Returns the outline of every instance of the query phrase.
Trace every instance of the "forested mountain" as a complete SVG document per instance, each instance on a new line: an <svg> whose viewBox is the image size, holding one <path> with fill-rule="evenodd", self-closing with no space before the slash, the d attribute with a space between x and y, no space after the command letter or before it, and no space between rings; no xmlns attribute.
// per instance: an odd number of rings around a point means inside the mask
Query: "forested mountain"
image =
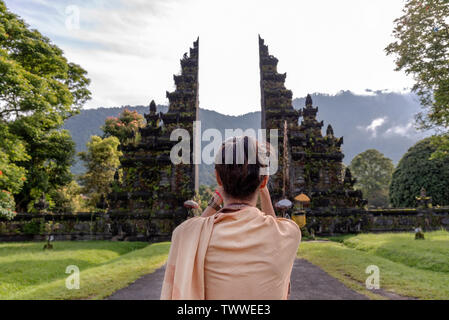
<svg viewBox="0 0 449 320"><path fill-rule="evenodd" d="M343 150L345 154L344 162L348 164L355 155L368 149L376 149L383 153L397 163L402 156L413 144L427 134L414 130L414 115L419 111L420 107L415 97L410 94L387 93L383 92L367 92L367 95L356 95L348 91L343 91L336 95L318 94L312 95L314 105L319 107L318 120L324 120L325 128L328 124L332 124L336 136L344 136ZM84 150L86 143L91 135L102 135L101 127L108 116L118 116L123 109L137 110L141 114L148 113L148 107L140 106L126 106L118 108L104 108L84 110L78 115L68 120L64 127L70 131L79 151ZM244 130L251 128L260 129L260 112L255 112L239 116L228 116L210 110L200 109L200 118L202 125L202 131L211 128L219 129L224 137L224 130L240 128ZM202 166L200 172L201 183L208 184L213 182L212 166ZM293 100L294 107L298 109L304 106L305 98ZM72 171L77 174L83 172L83 165L78 161ZM167 111L167 106L158 106L158 111Z"/></svg>

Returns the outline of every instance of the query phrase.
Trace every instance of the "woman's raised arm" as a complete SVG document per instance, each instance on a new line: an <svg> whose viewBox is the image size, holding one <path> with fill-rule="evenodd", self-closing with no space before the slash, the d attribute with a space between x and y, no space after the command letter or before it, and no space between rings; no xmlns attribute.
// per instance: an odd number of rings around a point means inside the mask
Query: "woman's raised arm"
<svg viewBox="0 0 449 320"><path fill-rule="evenodd" d="M263 212L268 215L271 215L276 218L276 216L272 203L269 191L267 186L263 187L265 188L260 189L260 194L261 208L262 212Z"/></svg>

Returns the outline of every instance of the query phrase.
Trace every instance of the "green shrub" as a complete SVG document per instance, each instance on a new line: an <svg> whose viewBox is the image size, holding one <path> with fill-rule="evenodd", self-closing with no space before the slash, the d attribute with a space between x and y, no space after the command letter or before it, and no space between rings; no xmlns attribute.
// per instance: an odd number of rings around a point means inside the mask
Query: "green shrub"
<svg viewBox="0 0 449 320"><path fill-rule="evenodd" d="M417 202L416 197L420 195L421 189L425 188L428 196L432 197L432 201L433 205L449 205L449 161L446 159L438 159L430 160L430 158L437 148L432 142L430 137L419 142L414 146L403 156L394 172L389 192L391 204L395 207L417 207Z"/></svg>
<svg viewBox="0 0 449 320"><path fill-rule="evenodd" d="M35 235L40 234L41 228L41 220L39 219L35 219L31 221L24 224L22 228L23 233Z"/></svg>

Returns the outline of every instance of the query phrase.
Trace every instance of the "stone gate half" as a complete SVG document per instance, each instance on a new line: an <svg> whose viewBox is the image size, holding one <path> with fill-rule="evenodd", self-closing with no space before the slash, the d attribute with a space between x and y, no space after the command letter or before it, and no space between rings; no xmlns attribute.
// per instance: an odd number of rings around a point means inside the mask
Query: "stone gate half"
<svg viewBox="0 0 449 320"><path fill-rule="evenodd" d="M307 194L311 200L314 208L325 207L330 208L334 207L347 208L361 207L366 203L362 198L362 193L353 189L355 181L347 168L343 174L343 165L342 160L344 156L341 150L344 138L335 138L332 126L328 126L325 137L322 133L323 121L318 122L316 118L318 107L314 108L312 99L309 94L306 99L305 108L298 110L294 109L292 103L292 91L285 88L286 73L280 75L277 70L278 59L269 54L268 47L259 35L260 85L261 89L262 129L279 129L279 169L270 181L270 189L273 202L285 198L292 199L302 193Z"/></svg>
<svg viewBox="0 0 449 320"><path fill-rule="evenodd" d="M193 163L193 124L198 118L198 110L199 88L198 81L199 59L199 38L193 45L189 53L185 53L181 61L181 71L179 75L174 75L174 81L177 89L173 92L166 92L169 102L168 113L157 113L155 101L152 101L149 107L149 113L144 115L147 121L146 126L139 131L134 142L121 147L123 153L121 164L122 178L117 171L113 187L114 192L109 195L110 209L111 214L145 215L149 217L150 229L150 234L170 234L175 227L185 219L187 213L183 206L184 201L193 198L198 178L197 168ZM186 129L190 135L190 164L173 164L170 158L171 149L179 141L170 141L171 133L176 129Z"/></svg>

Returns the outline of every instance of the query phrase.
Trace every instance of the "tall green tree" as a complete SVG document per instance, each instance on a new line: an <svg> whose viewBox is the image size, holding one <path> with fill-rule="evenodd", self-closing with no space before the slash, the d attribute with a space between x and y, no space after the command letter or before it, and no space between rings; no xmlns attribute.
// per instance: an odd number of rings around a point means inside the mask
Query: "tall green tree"
<svg viewBox="0 0 449 320"><path fill-rule="evenodd" d="M46 115L47 119L41 119L45 125L53 127L58 126L67 118L75 113L90 97L90 93L87 87L90 81L86 76L87 72L79 66L73 63L69 63L63 55L63 51L36 30L30 29L28 25L15 14L7 10L4 2L0 0L0 101L0 118L6 118L28 116L35 113Z"/></svg>
<svg viewBox="0 0 449 320"><path fill-rule="evenodd" d="M368 200L368 204L378 207L384 206L385 207L389 205L388 196L389 186L391 182L394 166L392 160L386 157L380 152L374 149L370 149L356 156L351 162L350 167L349 167L354 177L357 179L356 188L362 190L364 197Z"/></svg>
<svg viewBox="0 0 449 320"><path fill-rule="evenodd" d="M395 39L386 49L387 54L396 56L396 71L403 71L407 74L412 76L415 82L412 89L419 97L424 110L416 116L418 126L423 129L436 128L440 130L441 137L434 137L433 144L438 147L433 156L449 158L449 134L447 130L449 126L449 9L449 0L408 0L405 5L402 16L395 20L395 26L393 32Z"/></svg>
<svg viewBox="0 0 449 320"><path fill-rule="evenodd" d="M26 180L26 169L14 163L16 162L28 160L28 156L26 153L25 147L21 140L10 133L7 125L0 122L0 217L5 217L11 220L16 214L16 203L13 195L20 192Z"/></svg>
<svg viewBox="0 0 449 320"><path fill-rule="evenodd" d="M418 115L419 123L424 127L438 126L449 127L449 21L449 0L408 0L405 5L402 16L395 20L395 26L393 32L395 39L386 49L387 54L396 56L397 71L403 70L407 74L412 75L415 81L413 89L418 95L426 111Z"/></svg>
<svg viewBox="0 0 449 320"><path fill-rule="evenodd" d="M90 141L87 144L87 151L79 153L80 158L83 160L86 168L86 173L80 177L80 181L83 187L83 193L89 196L91 207L95 207L102 196L107 196L111 191L111 185L114 180L114 175L120 164L120 160L119 159L122 154L118 149L120 143L117 137L102 138L97 136L92 136Z"/></svg>
<svg viewBox="0 0 449 320"><path fill-rule="evenodd" d="M88 86L90 81L87 77L87 72L78 65L67 61L62 51L47 38L36 30L30 29L28 25L15 14L8 10L4 2L0 0L0 131L8 135L9 139L0 139L0 170L9 180L9 188L13 188L17 204L21 210L32 207L34 200L44 192L48 193L70 182L72 178L69 169L74 157L74 145L68 132L58 130L67 118L77 113L81 107L90 97ZM11 144L18 147L17 152L11 152ZM27 177L19 177L25 173ZM17 182L17 176L22 182ZM12 176L16 183L12 183Z"/></svg>
<svg viewBox="0 0 449 320"><path fill-rule="evenodd" d="M430 158L437 148L432 142L431 138L426 138L413 146L403 157L394 171L389 193L391 204L395 207L417 207L416 197L420 195L421 188L425 188L428 196L432 197L433 205L449 205L449 162L444 159L438 158L431 160Z"/></svg>
<svg viewBox="0 0 449 320"><path fill-rule="evenodd" d="M22 140L16 136L12 135L9 131L9 127L4 123L0 123L0 191L5 190L14 194L19 193L25 183L26 177L26 169L23 167L16 164L19 162L23 162L29 160L29 156L27 155L25 146Z"/></svg>
<svg viewBox="0 0 449 320"><path fill-rule="evenodd" d="M67 130L51 130L44 133L35 131L33 126L27 127L22 125L21 121L13 123L19 126L22 137L26 137L28 153L31 155L31 160L25 163L25 167L28 173L26 182L20 193L16 195L16 202L19 208L27 208L27 212L34 212L34 202L41 197L42 193L49 194L53 191L69 184L73 179L70 169L74 162L76 152L75 145L70 134ZM28 131L23 129L31 129Z"/></svg>

